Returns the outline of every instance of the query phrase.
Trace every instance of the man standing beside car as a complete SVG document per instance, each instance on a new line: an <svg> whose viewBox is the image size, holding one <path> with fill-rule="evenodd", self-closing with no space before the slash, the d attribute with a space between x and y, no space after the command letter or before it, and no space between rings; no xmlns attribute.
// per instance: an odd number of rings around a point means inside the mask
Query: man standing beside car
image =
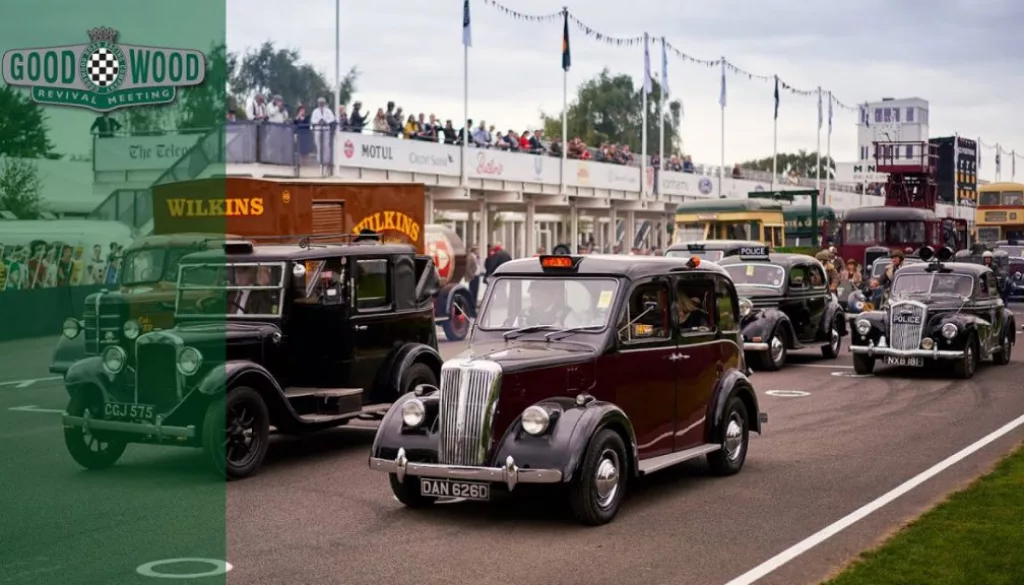
<svg viewBox="0 0 1024 585"><path fill-rule="evenodd" d="M903 252L899 250L895 250L890 253L891 263L886 269L882 277L881 282L882 286L887 290L890 289L896 272L902 266L905 256Z"/></svg>

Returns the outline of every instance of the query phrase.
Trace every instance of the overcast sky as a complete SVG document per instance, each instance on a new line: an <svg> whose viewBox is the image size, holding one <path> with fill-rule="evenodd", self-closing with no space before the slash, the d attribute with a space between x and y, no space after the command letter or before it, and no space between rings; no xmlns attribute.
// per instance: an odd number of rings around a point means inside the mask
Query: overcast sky
<svg viewBox="0 0 1024 585"><path fill-rule="evenodd" d="M778 0L723 0L674 4L656 0L505 0L505 6L528 14L556 13L566 1L571 13L598 31L615 36L664 35L673 46L697 58L713 59L724 56L739 67L761 75L776 75L797 88L831 90L839 100L851 105L884 97L922 97L930 102L931 137L959 133L1024 153L1024 116L1019 115L1024 86L1024 59L1017 39L1024 20L1024 2L1013 0L861 0L857 2ZM462 0L391 0L387 2L342 2L341 66L361 69L357 97L373 109L392 98L409 113L423 112L457 120L462 114ZM471 0L473 44L469 58L470 118L518 130L537 126L540 112L559 112L562 103L561 22L537 23L515 21L480 0ZM283 3L260 0L230 0L228 7L228 45L234 51L269 40L295 49L333 80L335 68L334 3L329 0L293 0ZM697 162L718 163L720 146L719 71L684 62L670 54L668 79L674 97L684 100L683 147ZM726 122L726 161L731 162L772 155L772 84L729 74ZM575 87L604 68L630 74L641 84L643 73L643 47L611 47L570 29L573 65L568 77L570 101ZM783 92L779 124L779 152L816 148L817 98L792 96ZM833 156L842 162L856 159L856 113L836 109L832 144ZM986 150L981 176L991 178L995 152ZM660 70L660 45L651 46L652 70ZM1009 178L1009 155L1005 155L1003 177ZM1024 158L1018 160L1024 177Z"/></svg>

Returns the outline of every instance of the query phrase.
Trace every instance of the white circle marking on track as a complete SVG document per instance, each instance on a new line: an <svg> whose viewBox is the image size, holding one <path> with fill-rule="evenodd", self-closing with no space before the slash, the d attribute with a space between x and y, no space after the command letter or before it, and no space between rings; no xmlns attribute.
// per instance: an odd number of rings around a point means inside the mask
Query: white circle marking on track
<svg viewBox="0 0 1024 585"><path fill-rule="evenodd" d="M832 372L831 375L836 377L857 378L862 378L873 377L873 374L858 374L851 372L842 371L838 372Z"/></svg>
<svg viewBox="0 0 1024 585"><path fill-rule="evenodd" d="M223 560L204 558L174 558L154 561L143 564L136 568L136 572L143 576L152 578L175 579L193 579L220 576L225 574L234 568L231 564ZM165 573L156 571L155 568L178 563L201 563L214 566L215 568L209 571L198 573Z"/></svg>
<svg viewBox="0 0 1024 585"><path fill-rule="evenodd" d="M803 397L811 395L809 392L794 390L770 390L765 392L766 396L767 395L778 397Z"/></svg>

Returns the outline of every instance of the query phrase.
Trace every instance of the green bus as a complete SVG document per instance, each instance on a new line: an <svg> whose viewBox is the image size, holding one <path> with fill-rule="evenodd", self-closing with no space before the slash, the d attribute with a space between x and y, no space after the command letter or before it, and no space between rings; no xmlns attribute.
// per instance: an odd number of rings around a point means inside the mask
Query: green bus
<svg viewBox="0 0 1024 585"><path fill-rule="evenodd" d="M717 200L693 201L680 204L676 210L674 239L675 243L683 243L700 240L757 240L775 247L785 245L785 223L782 203L763 199L719 199Z"/></svg>
<svg viewBox="0 0 1024 585"><path fill-rule="evenodd" d="M842 218L842 213L829 206L818 206L818 229L812 228L811 205L807 205L789 205L784 208L785 232L785 246L810 246L815 231L817 231L822 246L834 245L838 240L839 228L839 222Z"/></svg>

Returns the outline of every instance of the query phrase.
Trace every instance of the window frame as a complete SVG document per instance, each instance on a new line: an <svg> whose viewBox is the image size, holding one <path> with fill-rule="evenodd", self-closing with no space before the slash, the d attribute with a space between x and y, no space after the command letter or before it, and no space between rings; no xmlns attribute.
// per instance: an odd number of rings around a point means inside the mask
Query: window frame
<svg viewBox="0 0 1024 585"><path fill-rule="evenodd" d="M810 290L827 289L829 284L827 272L824 269L820 262L814 262L816 263L802 264L807 268L808 274L808 287ZM814 285L814 272L818 272L822 284L819 286Z"/></svg>
<svg viewBox="0 0 1024 585"><path fill-rule="evenodd" d="M615 325L615 337L620 350L640 349L649 346L671 344L675 343L672 329L674 328L675 320L671 314L674 290L670 279L660 276L634 282L628 290L628 294L623 301L619 316L613 321ZM652 286L652 285L664 287L666 294L667 307L661 307L668 317L668 327L663 338L654 336L634 339L632 335L632 328L626 326L633 318L630 314L630 310L633 296L641 289ZM626 338L622 334L622 329L626 327Z"/></svg>
<svg viewBox="0 0 1024 585"><path fill-rule="evenodd" d="M351 305L355 312L361 314L371 314L391 311L394 306L392 267L391 258L384 256L369 256L367 257L349 257L348 269L351 286ZM359 290L360 264L368 262L384 262L385 292L384 302L378 305L368 307L360 306L361 300Z"/></svg>
<svg viewBox="0 0 1024 585"><path fill-rule="evenodd" d="M685 340L697 337L705 337L709 335L717 335L719 329L717 321L717 286L714 280L708 275L700 273L684 273L673 275L673 280L671 306L672 315L671 316L672 328L677 331L680 339ZM700 287L710 290L712 307L708 307L707 298L703 299L701 308L707 315L710 323L708 331L692 330L683 330L679 321L678 304L680 300L680 285L688 281L698 282Z"/></svg>

